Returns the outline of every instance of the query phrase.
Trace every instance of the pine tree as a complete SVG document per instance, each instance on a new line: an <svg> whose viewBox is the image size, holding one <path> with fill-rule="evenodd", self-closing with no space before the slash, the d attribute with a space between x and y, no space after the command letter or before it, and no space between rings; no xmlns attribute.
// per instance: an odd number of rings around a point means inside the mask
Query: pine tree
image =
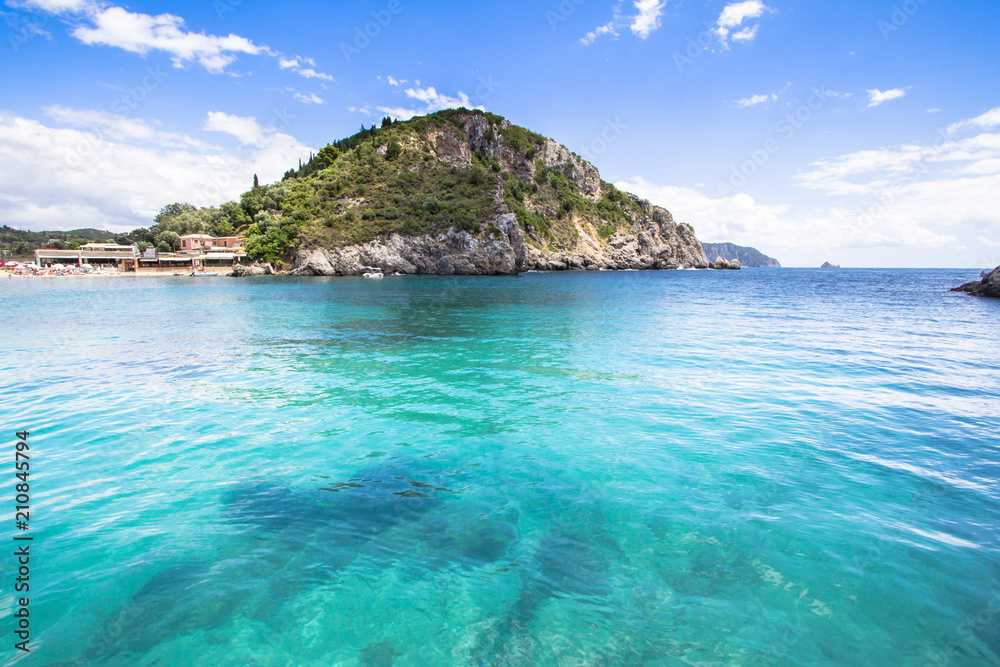
<svg viewBox="0 0 1000 667"><path fill-rule="evenodd" d="M257 174L254 174L253 181L253 188L259 188L259 182Z"/></svg>

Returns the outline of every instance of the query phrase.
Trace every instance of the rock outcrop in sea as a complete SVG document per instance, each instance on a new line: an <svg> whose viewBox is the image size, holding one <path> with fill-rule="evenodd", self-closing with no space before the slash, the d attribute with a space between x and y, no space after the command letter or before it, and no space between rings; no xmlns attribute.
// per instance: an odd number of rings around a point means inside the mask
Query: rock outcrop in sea
<svg viewBox="0 0 1000 667"><path fill-rule="evenodd" d="M1000 265L988 273L984 271L981 275L981 280L970 282L953 289L951 291L968 293L973 296L993 298L1000 298Z"/></svg>
<svg viewBox="0 0 1000 667"><path fill-rule="evenodd" d="M718 256L715 261L710 264L709 268L716 270L741 270L742 267L739 259L728 260Z"/></svg>
<svg viewBox="0 0 1000 667"><path fill-rule="evenodd" d="M824 262L822 266L819 268L826 269L840 269L841 267L840 265L836 265L829 262Z"/></svg>

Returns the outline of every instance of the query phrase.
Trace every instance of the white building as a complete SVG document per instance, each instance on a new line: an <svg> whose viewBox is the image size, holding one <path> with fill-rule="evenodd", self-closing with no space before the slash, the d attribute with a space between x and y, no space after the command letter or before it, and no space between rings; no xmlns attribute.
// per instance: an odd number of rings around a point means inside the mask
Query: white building
<svg viewBox="0 0 1000 667"><path fill-rule="evenodd" d="M54 264L70 264L81 265L86 264L100 266L115 266L124 271L136 271L139 255L137 246L128 246L105 243L89 243L83 245L77 250L61 250L54 248L40 248L35 251L35 262L40 266L50 266Z"/></svg>

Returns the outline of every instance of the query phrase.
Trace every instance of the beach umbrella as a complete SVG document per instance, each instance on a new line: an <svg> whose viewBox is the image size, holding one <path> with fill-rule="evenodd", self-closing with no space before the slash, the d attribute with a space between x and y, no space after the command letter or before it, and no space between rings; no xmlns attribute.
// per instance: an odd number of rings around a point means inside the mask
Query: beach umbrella
<svg viewBox="0 0 1000 667"><path fill-rule="evenodd" d="M9 261L5 263L2 265L5 267L17 267L21 265L17 262L13 261Z"/></svg>
<svg viewBox="0 0 1000 667"><path fill-rule="evenodd" d="M55 264L54 264L49 268L56 269L62 269L66 267L63 264L59 263Z"/></svg>

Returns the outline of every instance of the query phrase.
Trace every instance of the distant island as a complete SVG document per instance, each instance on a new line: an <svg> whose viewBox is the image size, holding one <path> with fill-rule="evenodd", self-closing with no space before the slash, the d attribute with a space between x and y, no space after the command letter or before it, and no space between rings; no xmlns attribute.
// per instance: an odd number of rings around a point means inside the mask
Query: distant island
<svg viewBox="0 0 1000 667"><path fill-rule="evenodd" d="M839 265L832 264L828 262L824 262L822 266L819 268L826 269L839 269L842 267Z"/></svg>
<svg viewBox="0 0 1000 667"><path fill-rule="evenodd" d="M701 243L702 247L707 259L720 258L729 261L738 260L742 267L761 268L781 268L781 264L777 260L766 255L755 248L736 245L732 243Z"/></svg>

